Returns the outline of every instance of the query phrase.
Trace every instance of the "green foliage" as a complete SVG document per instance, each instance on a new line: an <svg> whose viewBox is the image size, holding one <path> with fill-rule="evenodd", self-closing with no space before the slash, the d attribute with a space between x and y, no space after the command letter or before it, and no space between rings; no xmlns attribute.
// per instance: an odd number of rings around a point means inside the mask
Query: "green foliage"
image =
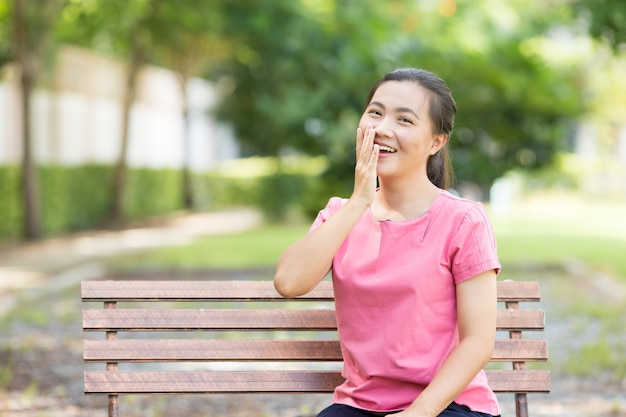
<svg viewBox="0 0 626 417"><path fill-rule="evenodd" d="M542 45L549 42L555 29L566 27L574 34L580 27L580 15L590 23L591 34L609 39L615 46L623 42L624 12L618 2L581 0L548 2L533 0L459 0L452 2L401 0L347 2L307 0L212 1L184 0L172 2L149 0L53 0L29 3L26 11L32 52L59 41L83 45L130 60L132 53L141 54L142 61L156 63L178 71L183 78L201 74L215 82L222 101L215 114L232 125L246 155L282 155L293 150L328 157L330 164L320 183L295 174L271 173L259 183L250 178L226 178L213 174L193 176L198 207L218 207L230 204L255 204L271 216L284 219L296 204L303 207L307 216L313 215L330 195L349 195L353 179L355 129L370 85L392 67L411 65L429 69L446 79L456 96L459 112L451 143L453 159L459 180L475 182L486 190L494 180L513 168L533 169L549 165L566 140L575 118L580 114L588 77L573 60L559 66ZM94 191L93 207L70 209L68 201L75 201L74 190L88 189L54 170L41 175L46 234L82 229L98 223L109 207L107 190ZM132 219L178 209L179 181L174 173L133 173L127 177L133 182L128 205ZM11 54L11 1L0 0L0 66ZM12 213L0 227L0 236L15 236L21 228L16 202L0 203L0 212ZM159 188L150 178L163 174L161 192L153 202L144 190Z"/></svg>
<svg viewBox="0 0 626 417"><path fill-rule="evenodd" d="M11 28L9 22L10 22L9 15L10 17L9 0L0 0L0 68L7 63L11 61L11 53L12 55L10 37Z"/></svg>
<svg viewBox="0 0 626 417"><path fill-rule="evenodd" d="M306 178L301 175L278 173L273 175L260 178L259 185L256 190L259 194L257 200L262 211L270 221L284 221L287 216L290 207L296 207L301 204L308 189Z"/></svg>
<svg viewBox="0 0 626 417"><path fill-rule="evenodd" d="M23 214L21 194L21 174L18 167L12 166L0 166L0 204L0 242L8 240L17 240L22 236Z"/></svg>
<svg viewBox="0 0 626 417"><path fill-rule="evenodd" d="M380 57L375 56L374 48L384 37L384 23L392 24L384 6L370 1L365 4L352 2L328 3L328 10L309 2L278 0L249 3L231 2L224 10L225 15L238 16L228 28L227 35L234 35L236 42L233 56L215 74L231 81L233 88L227 91L217 113L223 119L233 124L246 156L256 154L276 156L285 149L294 148L313 154L325 153L332 157L333 152L341 151L353 140L358 111L367 92L362 89L379 74Z"/></svg>
<svg viewBox="0 0 626 417"><path fill-rule="evenodd" d="M218 171L207 174L195 174L194 180L198 209L207 210L225 209L235 206L250 206L259 208L269 222L286 222L299 220L303 217L310 219L321 209L335 189L327 186L327 181L320 177L328 165L327 159L322 157L280 157L280 164L276 158L266 158L254 157L236 160L222 166Z"/></svg>
<svg viewBox="0 0 626 417"><path fill-rule="evenodd" d="M38 172L41 190L42 228L45 236L50 236L83 230L97 229L105 226L110 219L113 197L110 183L114 167L103 165L87 165L70 167L48 166L39 167ZM182 208L182 173L178 170L164 169L160 170L142 169L131 169L128 174L128 211L131 219L135 220L177 211ZM2 166L0 170L0 192L3 197L0 201L0 241L16 240L23 237L20 184L21 174L18 168Z"/></svg>
<svg viewBox="0 0 626 417"><path fill-rule="evenodd" d="M128 172L127 187L127 206L126 210L130 219L139 219L156 215L164 214L182 209L182 176L180 170L164 169L155 170L153 169L133 169Z"/></svg>
<svg viewBox="0 0 626 417"><path fill-rule="evenodd" d="M153 0L92 0L86 1L74 0L69 2L63 10L55 35L60 41L93 48L102 52L127 58L132 51L132 43L136 41L142 44L148 43L150 38L145 20L152 9Z"/></svg>
<svg viewBox="0 0 626 417"><path fill-rule="evenodd" d="M269 222L277 222L282 223L313 218L325 204L331 195L335 195L334 188L330 187L319 177L298 173L286 173L282 172L250 178L241 178L215 175L203 176L201 180L206 186L203 195L210 196L210 202L207 207L211 209L222 209L235 206L249 206L258 208Z"/></svg>
<svg viewBox="0 0 626 417"><path fill-rule="evenodd" d="M109 214L111 201L111 189L108 185L111 172L111 168L103 165L88 165L86 166L69 167L49 166L40 168L39 173L41 192L41 201L44 235L54 235L70 231L85 230L102 226Z"/></svg>
<svg viewBox="0 0 626 417"><path fill-rule="evenodd" d="M581 73L577 68L549 65L543 52L534 47L533 39L544 39L549 29L569 16L565 6L547 6L526 0L503 3L467 1L415 5L415 1L397 1L386 4L375 2L327 2L322 4L303 0L298 8L294 1L255 2L253 7L233 2L222 13L240 17L229 29L237 33L234 55L215 74L229 80L232 87L218 110L219 117L233 124L246 154L277 155L287 149L294 148L309 153L325 153L331 160L329 175L333 184L352 181L354 132L370 86L385 72L397 66L418 66L434 71L449 83L457 99L459 113L451 144L455 167L460 179L474 182L487 189L494 180L510 169L517 167L535 168L550 164L555 152L562 144L572 120L581 112L579 80Z"/></svg>
<svg viewBox="0 0 626 417"><path fill-rule="evenodd" d="M236 206L253 206L255 202L255 195L254 190L256 183L256 178L242 177L229 177L213 173L208 174L196 174L194 177L194 185L197 209L202 210L217 210L226 209Z"/></svg>
<svg viewBox="0 0 626 417"><path fill-rule="evenodd" d="M274 160L239 160L232 169L237 171L205 174L195 173L193 180L199 210L221 210L239 206L255 207L261 210L268 220L282 222L295 219L312 218L328 199L330 190L324 188L318 177L325 164L322 160L310 159L298 159L285 163L281 171L276 171ZM110 219L113 198L110 183L114 167L103 165L89 165L72 167L45 166L38 169L41 188L42 228L46 236L105 227ZM128 173L126 208L130 220L138 220L183 210L181 170L165 169L143 169L131 169ZM0 200L0 241L17 240L23 236L20 185L21 175L17 167L0 167L0 192L7 197Z"/></svg>
<svg viewBox="0 0 626 417"><path fill-rule="evenodd" d="M607 42L616 50L620 47L626 44L626 9L623 2L606 0L574 0L573 4L574 8L579 14L588 24L589 31L591 35Z"/></svg>

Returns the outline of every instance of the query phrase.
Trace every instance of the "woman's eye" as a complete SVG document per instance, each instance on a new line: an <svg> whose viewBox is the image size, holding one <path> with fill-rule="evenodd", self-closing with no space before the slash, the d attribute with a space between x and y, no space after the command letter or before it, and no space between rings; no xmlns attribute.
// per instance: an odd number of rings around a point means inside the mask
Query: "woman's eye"
<svg viewBox="0 0 626 417"><path fill-rule="evenodd" d="M407 123L411 124L413 123L411 119L405 118L400 118L400 121L403 123Z"/></svg>
<svg viewBox="0 0 626 417"><path fill-rule="evenodd" d="M368 113L372 115L380 116L382 114L379 110L373 109L368 112Z"/></svg>

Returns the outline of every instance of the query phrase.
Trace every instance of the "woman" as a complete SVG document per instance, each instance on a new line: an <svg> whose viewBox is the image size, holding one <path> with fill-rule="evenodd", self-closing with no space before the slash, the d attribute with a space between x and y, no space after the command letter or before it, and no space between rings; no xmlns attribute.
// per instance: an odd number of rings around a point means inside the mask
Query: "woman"
<svg viewBox="0 0 626 417"><path fill-rule="evenodd" d="M349 199L333 197L318 215L308 234L285 250L277 264L275 287L286 298L308 293L332 269L338 327L344 362L343 375L347 380L335 389L333 403L317 417L380 416L392 414L397 417L497 416L500 412L495 396L488 386L483 368L493 352L496 315L496 276L500 269L492 227L482 206L478 203L456 197L444 190L451 175L447 147L457 107L445 82L425 70L406 68L389 72L372 89L356 134L356 161L354 190Z"/></svg>

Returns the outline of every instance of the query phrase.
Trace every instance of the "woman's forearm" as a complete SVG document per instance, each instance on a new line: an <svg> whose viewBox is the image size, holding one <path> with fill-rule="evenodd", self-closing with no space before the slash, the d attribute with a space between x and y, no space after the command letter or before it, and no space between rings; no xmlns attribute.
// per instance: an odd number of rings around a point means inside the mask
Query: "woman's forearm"
<svg viewBox="0 0 626 417"><path fill-rule="evenodd" d="M368 206L367 202L354 198L352 198L329 219L313 231L294 243L284 251L277 263L274 285L279 293L284 296L290 298L305 294L315 287L324 277L328 272L331 266L333 257L351 230Z"/></svg>
<svg viewBox="0 0 626 417"><path fill-rule="evenodd" d="M396 415L400 417L437 417L466 387L491 358L494 350L497 309L497 298L496 275L495 271L491 270L478 275L461 283L456 285L457 297L457 314L459 329L460 343L452 352L425 390L421 393L407 410Z"/></svg>
<svg viewBox="0 0 626 417"><path fill-rule="evenodd" d="M374 144L375 130L369 125L364 132L362 128L357 129L356 142L356 148L357 158L355 170L355 184L353 193L349 200L330 218L316 229L286 249L278 261L274 280L274 284L278 292L282 295L289 298L302 295L308 292L321 281L328 272L331 266L333 257L350 232L353 227L364 212L373 202L376 190L376 170L379 151L379 146Z"/></svg>
<svg viewBox="0 0 626 417"><path fill-rule="evenodd" d="M435 377L428 386L405 412L397 415L416 417L436 417L461 393L490 359L493 348L493 341L475 337L466 337L448 358Z"/></svg>

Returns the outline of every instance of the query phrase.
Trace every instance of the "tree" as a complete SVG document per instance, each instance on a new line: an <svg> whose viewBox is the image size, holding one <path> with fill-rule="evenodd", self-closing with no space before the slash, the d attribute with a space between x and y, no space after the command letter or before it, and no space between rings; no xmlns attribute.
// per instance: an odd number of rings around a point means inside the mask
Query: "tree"
<svg viewBox="0 0 626 417"><path fill-rule="evenodd" d="M572 0L574 10L588 22L590 35L596 38L604 40L616 50L626 45L626 8L623 2L607 0Z"/></svg>
<svg viewBox="0 0 626 417"><path fill-rule="evenodd" d="M162 1L158 0L96 0L89 2L76 2L67 22L62 37L67 41L107 52L127 61L127 75L125 95L123 102L123 123L120 150L114 173L114 223L121 224L124 220L126 163L129 140L130 110L134 101L137 78L141 67L148 63L155 63L176 71L179 75L183 104L183 173L183 205L190 210L194 206L191 180L190 165L191 154L189 132L189 119L186 88L189 78L206 74L211 64L230 53L229 42L219 37L219 31L225 22L219 10L224 2L217 1L207 2L199 0Z"/></svg>
<svg viewBox="0 0 626 417"><path fill-rule="evenodd" d="M482 189L485 199L494 180L513 168L534 169L551 164L556 151L562 146L576 117L582 112L579 68L551 66L542 54L538 44L553 27L563 13L562 9L523 0L519 0L493 9L492 3L458 2L455 12L444 18L427 19L429 27L420 27L421 32L437 33L435 40L414 42L401 54L401 60L410 64L420 63L427 66L446 80L454 93L459 111L451 141L454 166L459 180L476 183Z"/></svg>
<svg viewBox="0 0 626 417"><path fill-rule="evenodd" d="M571 121L579 113L576 71L550 67L532 47L533 40L545 36L563 10L536 1L524 0L502 3L463 0L433 2L397 1L389 2L301 2L285 1L257 2L244 8L236 1L224 13L240 18L230 27L237 42L232 62L222 70L236 81L236 90L223 101L220 116L233 124L247 154L277 155L290 148L309 153L324 153L330 156L332 180L352 180L354 130L370 86L383 73L395 67L408 65L426 68L440 75L451 85L460 109L452 142L456 168L461 178L479 184L485 191L493 181L513 167L537 167L549 164Z"/></svg>
<svg viewBox="0 0 626 417"><path fill-rule="evenodd" d="M71 3L69 12L65 14L65 21L58 33L59 38L64 41L94 48L101 51L106 51L127 60L127 68L124 95L122 103L122 121L120 135L120 151L115 166L113 178L113 191L112 224L120 226L126 221L125 210L127 159L130 133L131 111L135 99L137 82L140 69L148 60L152 51L152 37L155 11L158 10L158 0L96 0L92 1L76 1Z"/></svg>
<svg viewBox="0 0 626 417"><path fill-rule="evenodd" d="M183 176L183 204L185 208L190 210L194 208L194 198L191 171L191 155L190 118L187 88L189 80L193 77L200 77L206 74L212 67L216 66L230 55L232 42L219 36L225 23L220 11L221 3L215 1L208 4L201 0L182 0L175 2L165 2L159 3L159 9L155 16L155 25L158 29L153 34L155 48L153 58L157 62L177 72L179 76L179 83L183 100L183 162L182 166Z"/></svg>
<svg viewBox="0 0 626 417"><path fill-rule="evenodd" d="M22 150L22 186L25 215L25 237L30 240L40 239L41 235L41 217L39 209L39 193L36 166L33 157L31 128L31 96L41 69L41 58L46 50L50 45L50 35L59 14L66 2L61 0L42 0L27 2L19 0L14 0L12 13L13 33L12 41L13 47L12 57L18 69L21 114Z"/></svg>
<svg viewBox="0 0 626 417"><path fill-rule="evenodd" d="M11 12L9 5L9 0L0 0L0 68L1 68L12 60L11 43L12 36L11 32L12 28L10 24L11 20L10 18Z"/></svg>
<svg viewBox="0 0 626 417"><path fill-rule="evenodd" d="M150 46L150 39L149 34L144 26L144 17L143 13L150 13L145 10L151 10L150 0L142 3L141 11L138 15L137 19L132 22L128 33L130 40L129 51L130 55L127 69L125 90L122 108L121 143L119 156L115 167L113 184L114 194L113 219L114 223L120 225L124 223L126 219L125 212L127 164L127 158L130 136L130 122L132 106L135 100L137 87L137 81L140 69L145 62Z"/></svg>
<svg viewBox="0 0 626 417"><path fill-rule="evenodd" d="M355 2L267 0L251 3L230 1L224 9L225 18L230 22L225 35L232 37L235 43L232 59L215 72L215 77L226 76L236 83L232 93L223 99L218 115L233 124L245 154L278 155L290 149L296 149L315 154L324 153L336 146L337 139L331 136L339 115L359 109L366 94L362 89L379 74L385 60L377 55L377 47L383 43L394 20L386 13L387 6L377 2Z"/></svg>

